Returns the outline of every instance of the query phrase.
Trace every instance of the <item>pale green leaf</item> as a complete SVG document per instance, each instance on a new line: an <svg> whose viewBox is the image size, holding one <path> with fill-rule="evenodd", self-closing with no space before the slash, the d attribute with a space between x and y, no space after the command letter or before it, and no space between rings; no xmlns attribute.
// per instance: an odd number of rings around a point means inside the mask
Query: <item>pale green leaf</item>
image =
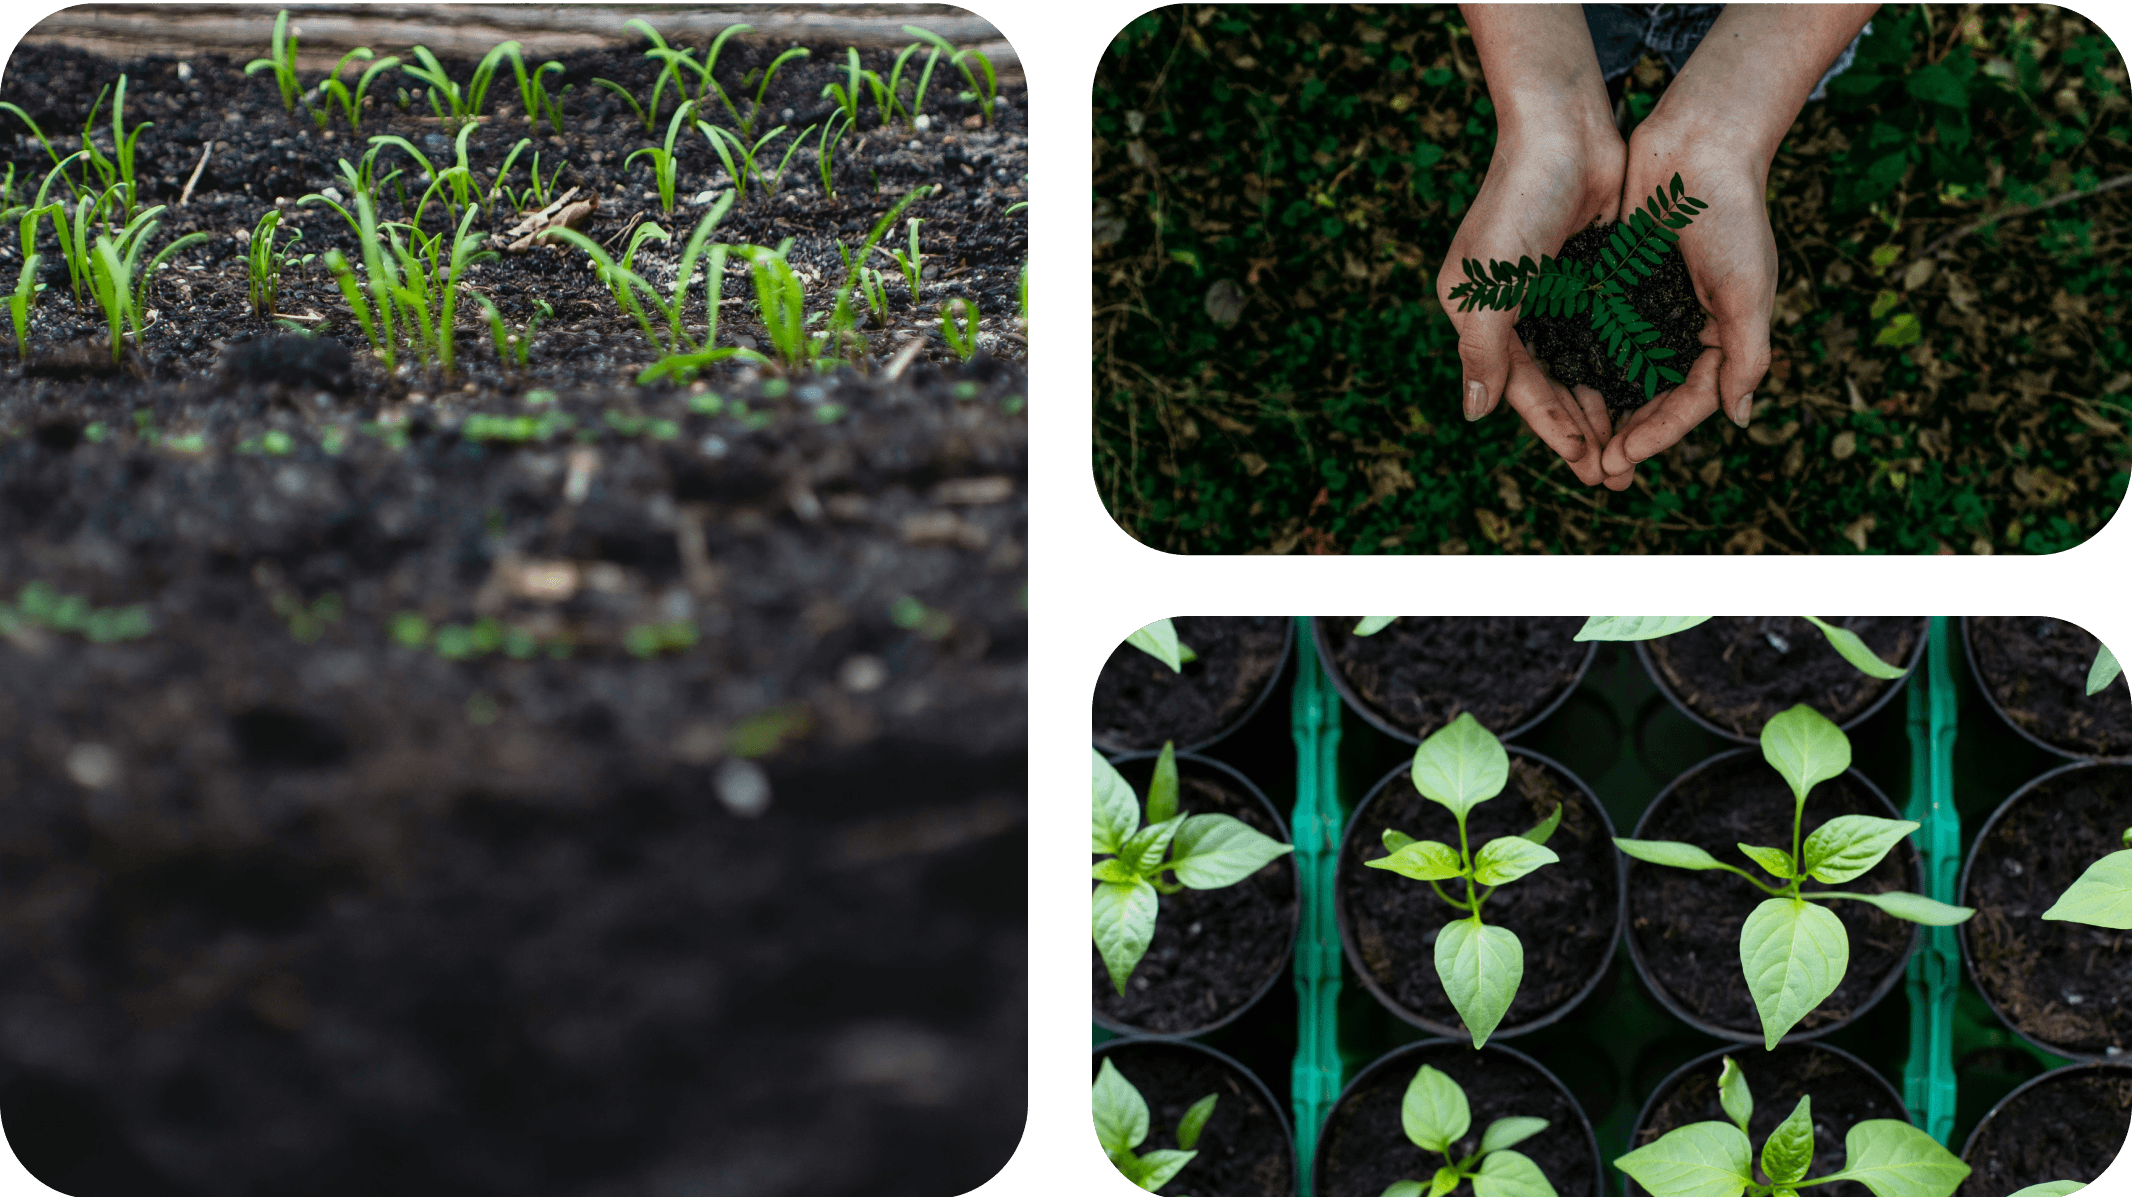
<svg viewBox="0 0 2132 1197"><path fill-rule="evenodd" d="M2007 1197L2063 1197L2088 1187L2081 1182L2069 1180L2055 1180L2025 1187L2017 1191Z"/></svg>
<svg viewBox="0 0 2132 1197"><path fill-rule="evenodd" d="M1413 837L1407 835L1395 829L1387 828L1382 834L1381 839L1384 846L1388 852L1396 852L1407 845L1416 842Z"/></svg>
<svg viewBox="0 0 2132 1197"><path fill-rule="evenodd" d="M1901 1120L1877 1119L1855 1123L1846 1134L1846 1160L1842 1171L1826 1179L1852 1179L1864 1185L1878 1197L1949 1197L1972 1170L1923 1131Z"/></svg>
<svg viewBox="0 0 2132 1197"><path fill-rule="evenodd" d="M1187 1150L1195 1149L1201 1133L1217 1105L1218 1094L1211 1093L1204 1096L1192 1105L1180 1119L1176 1132L1176 1140L1180 1148Z"/></svg>
<svg viewBox="0 0 2132 1197"><path fill-rule="evenodd" d="M1655 639L1701 625L1712 616L1670 616L1666 617L1590 617L1574 637L1574 641L1633 641Z"/></svg>
<svg viewBox="0 0 2132 1197"><path fill-rule="evenodd" d="M1512 1150L1499 1150L1486 1155L1472 1181L1475 1197L1556 1197L1556 1191L1536 1163L1522 1153Z"/></svg>
<svg viewBox="0 0 2132 1197"><path fill-rule="evenodd" d="M1793 875L1793 862L1790 853L1779 849L1741 843L1736 846L1744 854L1770 874L1779 879L1790 879Z"/></svg>
<svg viewBox="0 0 2132 1197"><path fill-rule="evenodd" d="M1903 838L1921 826L1915 822L1852 814L1835 817L1822 824L1806 838L1802 851L1806 872L1817 880L1832 884L1849 881L1869 871Z"/></svg>
<svg viewBox="0 0 2132 1197"><path fill-rule="evenodd" d="M1533 828L1521 834L1525 838L1535 843L1544 845L1558 828L1562 818L1563 808L1558 804L1549 816Z"/></svg>
<svg viewBox="0 0 2132 1197"><path fill-rule="evenodd" d="M1140 876L1153 876L1162 865L1164 855L1185 820L1181 815L1142 828L1121 845L1118 856Z"/></svg>
<svg viewBox="0 0 2132 1197"><path fill-rule="evenodd" d="M1230 816L1215 814L1186 816L1172 843L1169 865L1180 883L1194 889L1217 889L1236 884L1277 858L1293 851L1293 846L1279 841Z"/></svg>
<svg viewBox="0 0 2132 1197"><path fill-rule="evenodd" d="M1802 1096L1792 1112L1766 1139L1761 1152L1761 1168L1775 1184L1793 1185L1806 1176L1814 1155L1814 1130L1810 1107L1810 1097Z"/></svg>
<svg viewBox="0 0 2132 1197"><path fill-rule="evenodd" d="M1093 789L1092 852L1116 855L1139 826L1140 815L1138 802L1129 784L1101 753L1092 749Z"/></svg>
<svg viewBox="0 0 2132 1197"><path fill-rule="evenodd" d="M1748 1083L1735 1061L1728 1056L1723 1059L1719 1087L1722 1108L1743 1133L1747 1131L1753 1114L1754 1102Z"/></svg>
<svg viewBox="0 0 2132 1197"><path fill-rule="evenodd" d="M2048 920L2071 921L2108 929L2132 929L2132 849L2110 853L2089 867L2041 917Z"/></svg>
<svg viewBox="0 0 2132 1197"><path fill-rule="evenodd" d="M1974 908L1944 904L1918 894L1900 891L1876 894L1862 894L1831 892L1817 892L1803 895L1816 900L1837 899L1862 901L1900 919L1931 926L1948 926L1960 924L1974 915Z"/></svg>
<svg viewBox="0 0 2132 1197"><path fill-rule="evenodd" d="M1763 1026L1767 1048L1774 1049L1780 1039L1834 990L1848 967L1848 940L1841 921L1826 909L1790 898L1773 898L1760 903L1742 926L1740 948L1743 971Z"/></svg>
<svg viewBox="0 0 2132 1197"><path fill-rule="evenodd" d="M1436 1169L1428 1186L1428 1197L1442 1197L1455 1189L1463 1178L1463 1174L1454 1166L1446 1165Z"/></svg>
<svg viewBox="0 0 2132 1197"><path fill-rule="evenodd" d="M1115 858L1106 858L1095 863L1091 869L1094 880L1119 883L1130 883L1139 879L1138 874L1123 861Z"/></svg>
<svg viewBox="0 0 2132 1197"><path fill-rule="evenodd" d="M1483 1154L1511 1147L1546 1129L1550 1122L1546 1119L1527 1116L1511 1116L1498 1119L1491 1123L1483 1135L1480 1149Z"/></svg>
<svg viewBox="0 0 2132 1197"><path fill-rule="evenodd" d="M1157 893L1145 880L1127 884L1105 883L1096 885L1092 892L1094 942L1119 993L1123 993L1127 979L1145 953L1151 941L1157 914Z"/></svg>
<svg viewBox="0 0 2132 1197"><path fill-rule="evenodd" d="M1411 841L1386 857L1363 862L1366 866L1393 872L1412 879L1426 881L1454 878L1463 875L1463 867L1457 851L1445 844L1435 841Z"/></svg>
<svg viewBox="0 0 2132 1197"><path fill-rule="evenodd" d="M1147 1152L1140 1157L1142 1173L1137 1179L1138 1186L1152 1193L1168 1182L1196 1156L1198 1152L1164 1149Z"/></svg>
<svg viewBox="0 0 2132 1197"><path fill-rule="evenodd" d="M1174 816L1177 812L1180 783L1173 742L1166 741L1157 759L1150 785L1146 808L1146 820L1151 823L1160 822Z"/></svg>
<svg viewBox="0 0 2132 1197"><path fill-rule="evenodd" d="M1474 860L1474 878L1481 885L1501 885L1525 875L1540 867L1557 862L1560 858L1554 851L1521 836L1509 836L1491 840L1476 853Z"/></svg>
<svg viewBox="0 0 2132 1197"><path fill-rule="evenodd" d="M1614 842L1618 849L1632 858L1659 865L1694 870L1724 869L1725 865L1698 846L1676 841L1646 841L1615 837Z"/></svg>
<svg viewBox="0 0 2132 1197"><path fill-rule="evenodd" d="M1851 764L1851 751L1848 739L1836 725L1818 712L1802 704L1774 716L1762 729L1760 740L1764 757L1788 782L1798 804L1802 804L1814 785L1842 774Z"/></svg>
<svg viewBox="0 0 2132 1197"><path fill-rule="evenodd" d="M1615 1160L1616 1166L1657 1197L1738 1197L1753 1180L1750 1139L1739 1128L1722 1122L1699 1122L1673 1130L1655 1141Z"/></svg>
<svg viewBox="0 0 2132 1197"><path fill-rule="evenodd" d="M1522 946L1517 936L1507 929L1462 919L1446 924L1439 933L1434 948L1434 963L1447 995L1472 1036L1475 1047L1481 1047L1503 1018L1514 998L1523 974Z"/></svg>
<svg viewBox="0 0 2132 1197"><path fill-rule="evenodd" d="M1136 1149L1146 1138L1150 1126L1149 1110L1143 1097L1133 1085L1125 1079L1109 1058L1104 1058L1092 1090L1093 1116L1097 1137L1107 1154Z"/></svg>
<svg viewBox="0 0 2132 1197"><path fill-rule="evenodd" d="M2107 687L2121 674L2121 665L2106 645L2099 645L2086 681L2086 695L2094 695Z"/></svg>
<svg viewBox="0 0 2132 1197"><path fill-rule="evenodd" d="M1415 786L1424 796L1449 808L1462 819L1473 806L1498 794L1508 782L1508 756L1499 740L1468 713L1464 713L1422 742L1415 752L1411 773Z"/></svg>
<svg viewBox="0 0 2132 1197"><path fill-rule="evenodd" d="M1447 1155L1452 1145L1465 1136L1471 1124L1469 1103L1461 1087L1447 1075L1429 1065L1423 1065L1411 1080L1402 1099L1401 1118L1403 1128L1410 1141L1427 1150Z"/></svg>
<svg viewBox="0 0 2132 1197"><path fill-rule="evenodd" d="M1811 616L1804 616L1806 620L1821 630L1831 645L1843 658L1861 671L1875 678L1886 679L1900 678L1907 673L1907 669L1890 664L1879 658L1855 633Z"/></svg>
<svg viewBox="0 0 2132 1197"><path fill-rule="evenodd" d="M1374 634L1399 618L1395 616L1371 616L1360 619L1351 634L1360 637L1366 637Z"/></svg>
<svg viewBox="0 0 2132 1197"><path fill-rule="evenodd" d="M1401 1180L1390 1185L1381 1193L1379 1197L1424 1197L1429 1191L1421 1182L1410 1180Z"/></svg>
<svg viewBox="0 0 2132 1197"><path fill-rule="evenodd" d="M1179 641L1171 619L1165 618L1145 626L1129 636L1125 643L1159 660L1176 672L1181 672L1181 666L1188 657Z"/></svg>

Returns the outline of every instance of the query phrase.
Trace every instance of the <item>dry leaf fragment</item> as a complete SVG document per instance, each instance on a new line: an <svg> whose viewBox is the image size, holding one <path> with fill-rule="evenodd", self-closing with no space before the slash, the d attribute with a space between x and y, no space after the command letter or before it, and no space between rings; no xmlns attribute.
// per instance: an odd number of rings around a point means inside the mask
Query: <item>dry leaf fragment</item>
<svg viewBox="0 0 2132 1197"><path fill-rule="evenodd" d="M598 194L592 194L581 200L574 199L580 188L573 186L547 207L538 212L524 215L519 223L502 233L492 235L488 243L492 248L499 247L510 253L524 253L537 244L544 244L553 240L547 233L558 228L580 229L597 210Z"/></svg>

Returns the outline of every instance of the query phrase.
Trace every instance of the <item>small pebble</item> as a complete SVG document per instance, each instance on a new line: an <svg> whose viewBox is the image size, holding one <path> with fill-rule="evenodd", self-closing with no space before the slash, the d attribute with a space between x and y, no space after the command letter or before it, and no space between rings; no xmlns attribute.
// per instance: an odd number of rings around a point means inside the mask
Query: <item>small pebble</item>
<svg viewBox="0 0 2132 1197"><path fill-rule="evenodd" d="M919 131L927 131L930 127L931 119L929 115L925 114L918 114L913 121L913 127Z"/></svg>
<svg viewBox="0 0 2132 1197"><path fill-rule="evenodd" d="M2008 877L2020 877L2025 870L2019 861L2009 858L2002 862L2002 870Z"/></svg>
<svg viewBox="0 0 2132 1197"><path fill-rule="evenodd" d="M737 758L725 761L718 770L715 785L720 802L733 814L747 818L758 817L767 811L771 797L770 782L764 770L752 761Z"/></svg>
<svg viewBox="0 0 2132 1197"><path fill-rule="evenodd" d="M2067 1004L2076 1006L2084 1003L2085 999L2084 995L2070 991L2062 991L2062 995Z"/></svg>
<svg viewBox="0 0 2132 1197"><path fill-rule="evenodd" d="M725 441L720 437L714 435L703 438L699 445L700 450L706 457L715 458L721 458L728 452L728 447Z"/></svg>
<svg viewBox="0 0 2132 1197"><path fill-rule="evenodd" d="M1779 654L1788 654L1790 647L1788 640L1774 632L1764 634L1767 641Z"/></svg>
<svg viewBox="0 0 2132 1197"><path fill-rule="evenodd" d="M912 151L918 151L922 149L922 142L914 139L908 143L907 148Z"/></svg>
<svg viewBox="0 0 2132 1197"><path fill-rule="evenodd" d="M93 789L105 787L117 781L120 766L116 754L105 746L93 743L76 744L69 752L66 761L67 774L78 784Z"/></svg>
<svg viewBox="0 0 2132 1197"><path fill-rule="evenodd" d="M869 693L879 689L889 679L889 672L884 662L877 657L867 654L858 654L846 659L839 668L838 677L839 684L852 693Z"/></svg>

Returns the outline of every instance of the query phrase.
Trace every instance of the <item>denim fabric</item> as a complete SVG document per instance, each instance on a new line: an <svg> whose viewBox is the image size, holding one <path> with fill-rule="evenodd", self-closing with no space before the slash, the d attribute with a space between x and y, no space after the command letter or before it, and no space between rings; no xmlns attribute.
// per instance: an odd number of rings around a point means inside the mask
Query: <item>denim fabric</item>
<svg viewBox="0 0 2132 1197"><path fill-rule="evenodd" d="M1583 10L1605 82L1610 84L1628 72L1646 52L1659 54L1677 75L1725 6L1719 5L1612 5L1584 4ZM1854 38L1808 96L1810 101L1824 98L1827 81L1849 68L1854 58L1859 38ZM1869 23L1858 37L1872 31Z"/></svg>

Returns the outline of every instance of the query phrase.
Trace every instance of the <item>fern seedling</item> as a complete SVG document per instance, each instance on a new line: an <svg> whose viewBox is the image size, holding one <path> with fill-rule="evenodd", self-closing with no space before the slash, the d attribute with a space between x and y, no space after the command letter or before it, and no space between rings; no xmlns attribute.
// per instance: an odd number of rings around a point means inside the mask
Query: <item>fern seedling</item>
<svg viewBox="0 0 2132 1197"><path fill-rule="evenodd" d="M1449 293L1462 311L1523 309L1524 314L1557 317L1586 316L1596 336L1629 383L1642 385L1647 402L1662 384L1679 385L1685 376L1665 363L1676 351L1656 344L1660 332L1639 314L1629 299L1628 288L1649 278L1680 234L1708 204L1684 193L1678 173L1623 222L1616 225L1597 263L1580 263L1544 256L1536 266L1528 256L1515 264L1493 260L1484 268L1478 260L1463 260L1465 279Z"/></svg>
<svg viewBox="0 0 2132 1197"><path fill-rule="evenodd" d="M244 68L244 74L248 76L264 71L273 71L287 112L294 112L301 90L296 72L297 38L288 31L288 10L282 10L277 16L274 26L269 57L250 61Z"/></svg>
<svg viewBox="0 0 2132 1197"><path fill-rule="evenodd" d="M639 157L650 156L655 183L663 212L670 215L675 207L675 180L677 164L675 142L692 105L692 101L684 101L671 116L663 147L647 146L632 152L624 160L624 171Z"/></svg>
<svg viewBox="0 0 2132 1197"><path fill-rule="evenodd" d="M940 323L943 338L964 362L974 357L978 346L977 334L979 325L978 309L968 300L959 296L950 299L942 308Z"/></svg>

